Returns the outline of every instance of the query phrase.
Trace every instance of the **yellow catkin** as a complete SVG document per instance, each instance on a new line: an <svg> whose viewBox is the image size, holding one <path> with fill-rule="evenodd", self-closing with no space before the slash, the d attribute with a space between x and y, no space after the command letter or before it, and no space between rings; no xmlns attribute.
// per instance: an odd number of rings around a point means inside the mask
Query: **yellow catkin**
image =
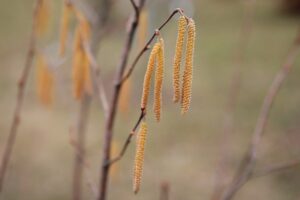
<svg viewBox="0 0 300 200"><path fill-rule="evenodd" d="M81 98L84 88L84 67L83 69L84 63L84 53L81 44L81 38L80 29L81 28L77 27L75 32L74 39L74 48L73 52L72 69L73 90L73 94L75 99L79 100Z"/></svg>
<svg viewBox="0 0 300 200"><path fill-rule="evenodd" d="M154 46L150 54L148 63L145 75L144 77L143 90L141 102L141 107L142 109L146 109L150 89L152 73L153 73L155 63L158 51L160 49L160 45L161 45L158 41Z"/></svg>
<svg viewBox="0 0 300 200"><path fill-rule="evenodd" d="M174 93L173 100L175 103L179 102L180 98L180 68L182 57L183 48L185 31L186 31L186 24L187 24L186 20L184 16L180 16L179 20L178 21L178 32L176 44L175 53L173 64L173 85Z"/></svg>
<svg viewBox="0 0 300 200"><path fill-rule="evenodd" d="M181 112L182 114L186 113L189 109L191 100L192 84L193 64L194 51L195 41L196 32L195 28L195 24L193 19L189 19L188 28L187 33L188 31L187 42L186 53L185 66L183 78L182 95L182 101Z"/></svg>
<svg viewBox="0 0 300 200"><path fill-rule="evenodd" d="M84 85L84 89L87 94L91 95L93 90L91 78L90 69L90 63L87 55L86 54L84 50L83 55L83 71Z"/></svg>
<svg viewBox="0 0 300 200"><path fill-rule="evenodd" d="M119 154L120 151L119 144L116 140L112 141L110 154L111 158L116 158ZM117 178L119 170L119 164L117 163L113 163L115 164L111 165L109 173L113 180Z"/></svg>
<svg viewBox="0 0 300 200"><path fill-rule="evenodd" d="M37 80L37 95L39 100L42 104L46 106L50 106L52 104L53 100L53 86L54 82L53 73L50 71L46 61L43 55L39 55L38 54L36 63L37 69L37 74L36 72Z"/></svg>
<svg viewBox="0 0 300 200"><path fill-rule="evenodd" d="M39 0L38 5L35 21L35 31L38 36L41 36L45 34L48 28L50 12L50 6L48 0Z"/></svg>
<svg viewBox="0 0 300 200"><path fill-rule="evenodd" d="M128 114L130 101L131 94L132 88L132 83L131 78L128 78L123 84L121 89L120 98L118 106L122 114ZM126 116L127 118L127 115Z"/></svg>
<svg viewBox="0 0 300 200"><path fill-rule="evenodd" d="M61 19L60 30L60 48L59 52L61 56L63 56L65 52L66 44L68 33L68 29L69 25L70 15L72 11L72 5L66 0L64 1L63 10L63 11Z"/></svg>
<svg viewBox="0 0 300 200"><path fill-rule="evenodd" d="M133 190L135 194L137 194L140 188L142 174L144 161L145 146L147 133L147 126L146 122L142 122L141 125L137 138L136 147L135 162L134 166L133 185Z"/></svg>
<svg viewBox="0 0 300 200"><path fill-rule="evenodd" d="M157 54L157 65L155 73L155 77L154 102L154 109L155 117L157 121L160 121L161 113L162 92L163 75L164 71L164 42L162 38L160 38L159 43L160 43L160 47Z"/></svg>
<svg viewBox="0 0 300 200"><path fill-rule="evenodd" d="M83 43L84 42L89 42L90 40L91 33L91 29L90 24L88 20L82 12L77 9L75 10L75 14L79 23L80 28L82 36Z"/></svg>
<svg viewBox="0 0 300 200"><path fill-rule="evenodd" d="M143 9L140 14L139 24L138 33L138 44L139 48L143 48L143 47L145 44L147 38L148 28L148 14L147 10Z"/></svg>

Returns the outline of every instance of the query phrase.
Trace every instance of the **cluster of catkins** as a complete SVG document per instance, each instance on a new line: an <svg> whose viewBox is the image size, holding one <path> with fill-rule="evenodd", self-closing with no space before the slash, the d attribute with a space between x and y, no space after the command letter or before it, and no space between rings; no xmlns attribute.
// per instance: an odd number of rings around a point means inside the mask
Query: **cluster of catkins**
<svg viewBox="0 0 300 200"><path fill-rule="evenodd" d="M184 114L189 110L191 99L192 83L193 63L195 40L196 33L194 20L185 16L181 15L178 21L178 33L173 64L173 82L174 94L173 101L176 103L181 102L181 113ZM151 51L145 75L141 103L142 112L146 112L147 104L150 90L151 80L155 65L156 65L155 75L154 96L154 111L156 120L160 122L161 114L162 88L164 69L164 43L162 38L160 35L157 41L154 45ZM140 190L141 179L143 168L145 146L147 131L147 125L144 119L141 124L139 132L137 136L136 151L134 168L133 187L134 194ZM187 31L187 37L185 57L185 64L181 84L180 75L180 69L182 58L184 43L184 39Z"/></svg>

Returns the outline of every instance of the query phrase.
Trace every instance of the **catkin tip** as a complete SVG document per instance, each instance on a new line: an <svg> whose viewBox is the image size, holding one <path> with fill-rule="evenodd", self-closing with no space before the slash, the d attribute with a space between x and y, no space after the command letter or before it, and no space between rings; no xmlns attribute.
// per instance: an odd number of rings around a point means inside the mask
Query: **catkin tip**
<svg viewBox="0 0 300 200"><path fill-rule="evenodd" d="M143 169L144 159L145 147L147 132L147 126L146 122L142 122L141 125L139 132L137 136L135 160L134 168L133 181L133 191L136 195L137 194L140 188L142 175Z"/></svg>
<svg viewBox="0 0 300 200"><path fill-rule="evenodd" d="M181 113L184 114L189 110L191 100L192 84L193 65L194 53L196 30L195 24L193 19L189 19L188 28L187 32L188 32L187 40L186 55L185 66L183 78L182 92L181 107Z"/></svg>

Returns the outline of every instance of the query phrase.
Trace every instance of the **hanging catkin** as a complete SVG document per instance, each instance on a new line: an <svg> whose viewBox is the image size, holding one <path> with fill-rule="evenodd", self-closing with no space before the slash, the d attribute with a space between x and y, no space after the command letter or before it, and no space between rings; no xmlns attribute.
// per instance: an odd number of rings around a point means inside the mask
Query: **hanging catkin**
<svg viewBox="0 0 300 200"><path fill-rule="evenodd" d="M139 132L137 136L136 148L135 161L134 167L133 184L133 190L135 194L139 192L140 187L142 174L144 161L144 157L145 147L147 132L147 126L146 122L142 122L141 125Z"/></svg>
<svg viewBox="0 0 300 200"><path fill-rule="evenodd" d="M39 0L38 5L38 6L35 17L35 33L39 36L43 36L46 32L48 27L50 15L50 8L48 0Z"/></svg>
<svg viewBox="0 0 300 200"><path fill-rule="evenodd" d="M70 15L72 12L72 7L71 3L66 0L64 1L63 10L63 11L61 19L60 30L60 48L59 52L61 56L63 56L65 52L66 43L68 34L68 29L69 25Z"/></svg>
<svg viewBox="0 0 300 200"><path fill-rule="evenodd" d="M184 16L180 16L179 20L178 21L178 32L176 44L174 60L173 61L173 85L174 93L173 100L175 103L179 102L180 98L180 67L182 58L182 54L184 41L184 37L186 29L186 24L187 24L186 20Z"/></svg>
<svg viewBox="0 0 300 200"><path fill-rule="evenodd" d="M140 14L139 22L138 35L138 47L142 49L145 44L147 36L148 30L148 14L147 10L143 9Z"/></svg>
<svg viewBox="0 0 300 200"><path fill-rule="evenodd" d="M119 107L120 112L127 118L127 116L129 109L131 97L132 86L132 82L131 78L128 78L123 84L121 89L118 107Z"/></svg>
<svg viewBox="0 0 300 200"><path fill-rule="evenodd" d="M155 80L154 99L154 109L155 117L157 121L160 121L161 113L162 92L163 75L164 71L164 42L162 38L159 39L160 47L157 54L157 65L155 73Z"/></svg>
<svg viewBox="0 0 300 200"><path fill-rule="evenodd" d="M36 74L37 78L37 95L39 100L42 104L46 106L50 106L52 104L53 100L53 88L54 80L52 72L50 71L46 61L43 55L38 55L37 58L36 62L37 72Z"/></svg>
<svg viewBox="0 0 300 200"><path fill-rule="evenodd" d="M187 44L186 51L185 67L184 72L183 78L182 95L182 101L181 112L182 114L186 113L189 109L191 100L192 81L193 65L194 48L195 44L195 24L193 20L194 19L189 19L188 28Z"/></svg>
<svg viewBox="0 0 300 200"><path fill-rule="evenodd" d="M144 78L143 89L142 97L141 102L141 107L142 109L146 109L147 105L150 88L152 74L153 72L156 59L158 51L159 51L161 45L158 41L154 46L150 54L150 55L146 71Z"/></svg>
<svg viewBox="0 0 300 200"><path fill-rule="evenodd" d="M72 70L73 88L73 92L74 98L78 100L79 99L81 98L84 88L84 53L82 47L81 40L81 36L80 29L78 26L75 31L74 40L73 60L72 61Z"/></svg>

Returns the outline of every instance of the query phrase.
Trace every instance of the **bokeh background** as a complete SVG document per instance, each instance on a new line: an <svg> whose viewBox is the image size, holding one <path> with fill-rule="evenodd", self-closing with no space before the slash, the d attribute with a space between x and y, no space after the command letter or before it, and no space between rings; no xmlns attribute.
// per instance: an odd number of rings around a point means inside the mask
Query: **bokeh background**
<svg viewBox="0 0 300 200"><path fill-rule="evenodd" d="M197 43L195 53L195 61L192 104L190 112L185 116L181 116L179 106L171 103L172 97L172 75L171 64L177 32L175 19L170 22L162 32L166 48L166 72L163 97L163 113L161 123L155 123L152 111L148 114L149 134L146 149L145 165L141 192L135 196L132 191L132 173L134 154L133 142L124 158L118 163L110 181L109 192L109 199L159 199L161 182L169 182L171 199L210 199L215 182L215 172L224 138L222 133L225 107L231 82L236 66L236 59L239 49L240 33L244 23L245 9L250 1L236 0L155 0L147 1L146 8L149 16L148 35L169 15L173 8L182 7L188 16L193 16L197 26ZM0 199L7 200L47 200L70 199L74 158L74 150L70 144L70 128L75 126L80 104L72 98L70 54L63 61L55 71L55 103L50 107L42 106L36 96L35 66L31 72L27 87L20 128L5 181L4 191L0 195ZM235 171L248 146L264 96L275 74L283 62L299 28L299 1L260 0L253 3L253 15L247 31L248 39L241 65L242 79L239 96L234 113L234 128L228 141L228 178ZM0 58L1 62L0 83L0 156L2 155L4 144L8 134L16 99L17 82L24 64L32 19L33 0L21 0L9 1L1 0L0 13ZM278 96L273 107L267 129L259 149L258 168L299 158L300 154L300 94L299 89L300 59L297 59L293 69ZM127 19L132 10L129 0L115 0L109 23L109 31L103 38L97 57L101 67L107 91L111 91L112 77L119 58L124 39ZM251 180L239 191L235 198L246 200L254 199L291 200L299 199L300 168L296 167L292 169ZM139 103L148 52L139 63L131 79L132 83L128 111L117 115L114 143L116 148L120 148L139 115ZM93 182L98 183L100 166L103 130L103 111L97 102L93 102L88 124L86 148L87 159L91 167L89 173ZM51 27L46 37L38 45L55 64L57 57L59 21L62 5L61 1L51 1ZM93 195L84 178L84 199L93 199ZM131 60L140 48L137 41L131 55Z"/></svg>

